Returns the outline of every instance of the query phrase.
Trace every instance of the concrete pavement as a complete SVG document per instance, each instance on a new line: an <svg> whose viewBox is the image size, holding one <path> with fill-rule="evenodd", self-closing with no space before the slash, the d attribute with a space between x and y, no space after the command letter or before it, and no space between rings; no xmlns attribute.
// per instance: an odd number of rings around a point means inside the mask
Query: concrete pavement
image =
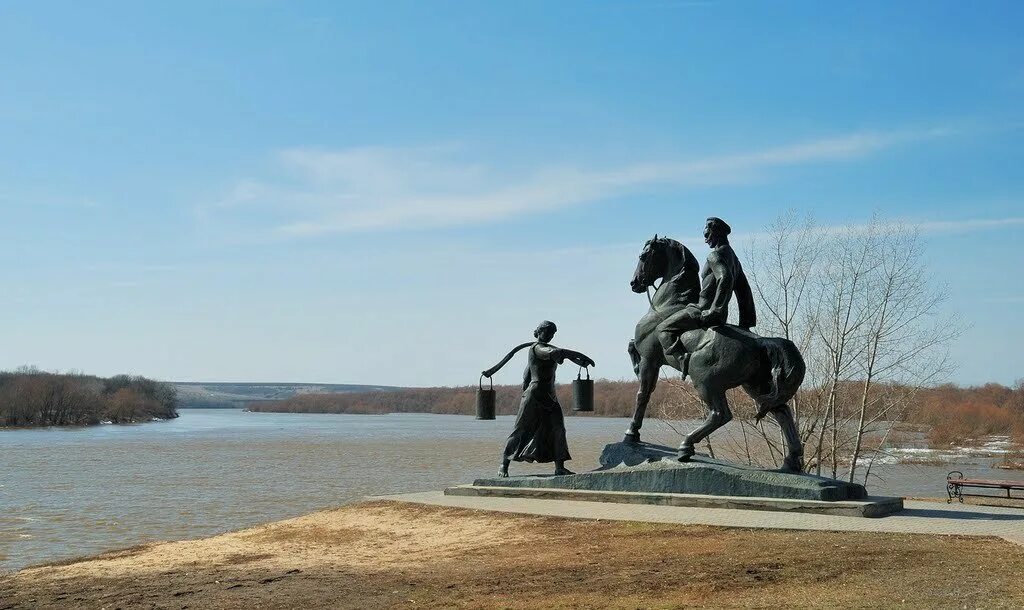
<svg viewBox="0 0 1024 610"><path fill-rule="evenodd" d="M708 525L729 527L839 531L857 531L999 537L1024 546L1024 509L905 500L905 510L898 514L880 518L850 517L797 513L629 504L541 499L446 496L440 490L375 497L380 499L483 510L575 518Z"/></svg>

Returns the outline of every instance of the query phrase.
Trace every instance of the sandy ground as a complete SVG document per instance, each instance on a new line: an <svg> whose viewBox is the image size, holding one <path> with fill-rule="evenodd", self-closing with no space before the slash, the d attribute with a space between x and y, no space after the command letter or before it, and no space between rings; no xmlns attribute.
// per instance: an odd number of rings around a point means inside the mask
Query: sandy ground
<svg viewBox="0 0 1024 610"><path fill-rule="evenodd" d="M199 540L154 544L0 576L0 610L16 608L370 608L417 607L517 608L526 607L821 607L1024 607L1024 548L994 539L863 533L800 532L561 519L374 501Z"/></svg>

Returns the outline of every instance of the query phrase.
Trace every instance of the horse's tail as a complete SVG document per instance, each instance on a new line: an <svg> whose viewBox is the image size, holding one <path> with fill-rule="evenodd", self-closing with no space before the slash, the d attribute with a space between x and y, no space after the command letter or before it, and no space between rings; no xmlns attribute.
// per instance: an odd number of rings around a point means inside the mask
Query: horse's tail
<svg viewBox="0 0 1024 610"><path fill-rule="evenodd" d="M769 392L755 398L759 405L758 419L772 409L785 404L795 395L803 380L806 372L806 365L796 345L788 339L776 337L766 337L761 339L760 343L771 369L771 388Z"/></svg>

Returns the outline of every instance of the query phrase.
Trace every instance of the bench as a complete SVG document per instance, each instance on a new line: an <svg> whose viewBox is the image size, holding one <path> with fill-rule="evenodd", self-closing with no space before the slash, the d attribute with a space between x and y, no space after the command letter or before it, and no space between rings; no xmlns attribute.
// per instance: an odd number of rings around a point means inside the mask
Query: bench
<svg viewBox="0 0 1024 610"><path fill-rule="evenodd" d="M955 497L962 503L964 496L985 497L1003 497L990 494L974 493L965 493L963 488L1001 490L1005 490L1007 499L1019 499L1024 500L1023 496L1011 497L1011 490L1017 490L1024 491L1024 481L997 480L985 479L966 479L961 471L952 471L946 477L948 498L947 503L951 503Z"/></svg>

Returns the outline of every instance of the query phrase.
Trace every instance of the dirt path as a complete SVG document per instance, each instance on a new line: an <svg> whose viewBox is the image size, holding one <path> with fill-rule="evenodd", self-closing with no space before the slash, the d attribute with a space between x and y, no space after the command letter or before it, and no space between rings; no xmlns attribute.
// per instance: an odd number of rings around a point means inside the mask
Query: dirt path
<svg viewBox="0 0 1024 610"><path fill-rule="evenodd" d="M1024 549L1001 540L893 534L774 531L537 517L374 501L200 540L154 544L59 565L39 567L0 577L0 608L224 608L563 607L773 607L879 607L904 604L910 607L1024 607Z"/></svg>

